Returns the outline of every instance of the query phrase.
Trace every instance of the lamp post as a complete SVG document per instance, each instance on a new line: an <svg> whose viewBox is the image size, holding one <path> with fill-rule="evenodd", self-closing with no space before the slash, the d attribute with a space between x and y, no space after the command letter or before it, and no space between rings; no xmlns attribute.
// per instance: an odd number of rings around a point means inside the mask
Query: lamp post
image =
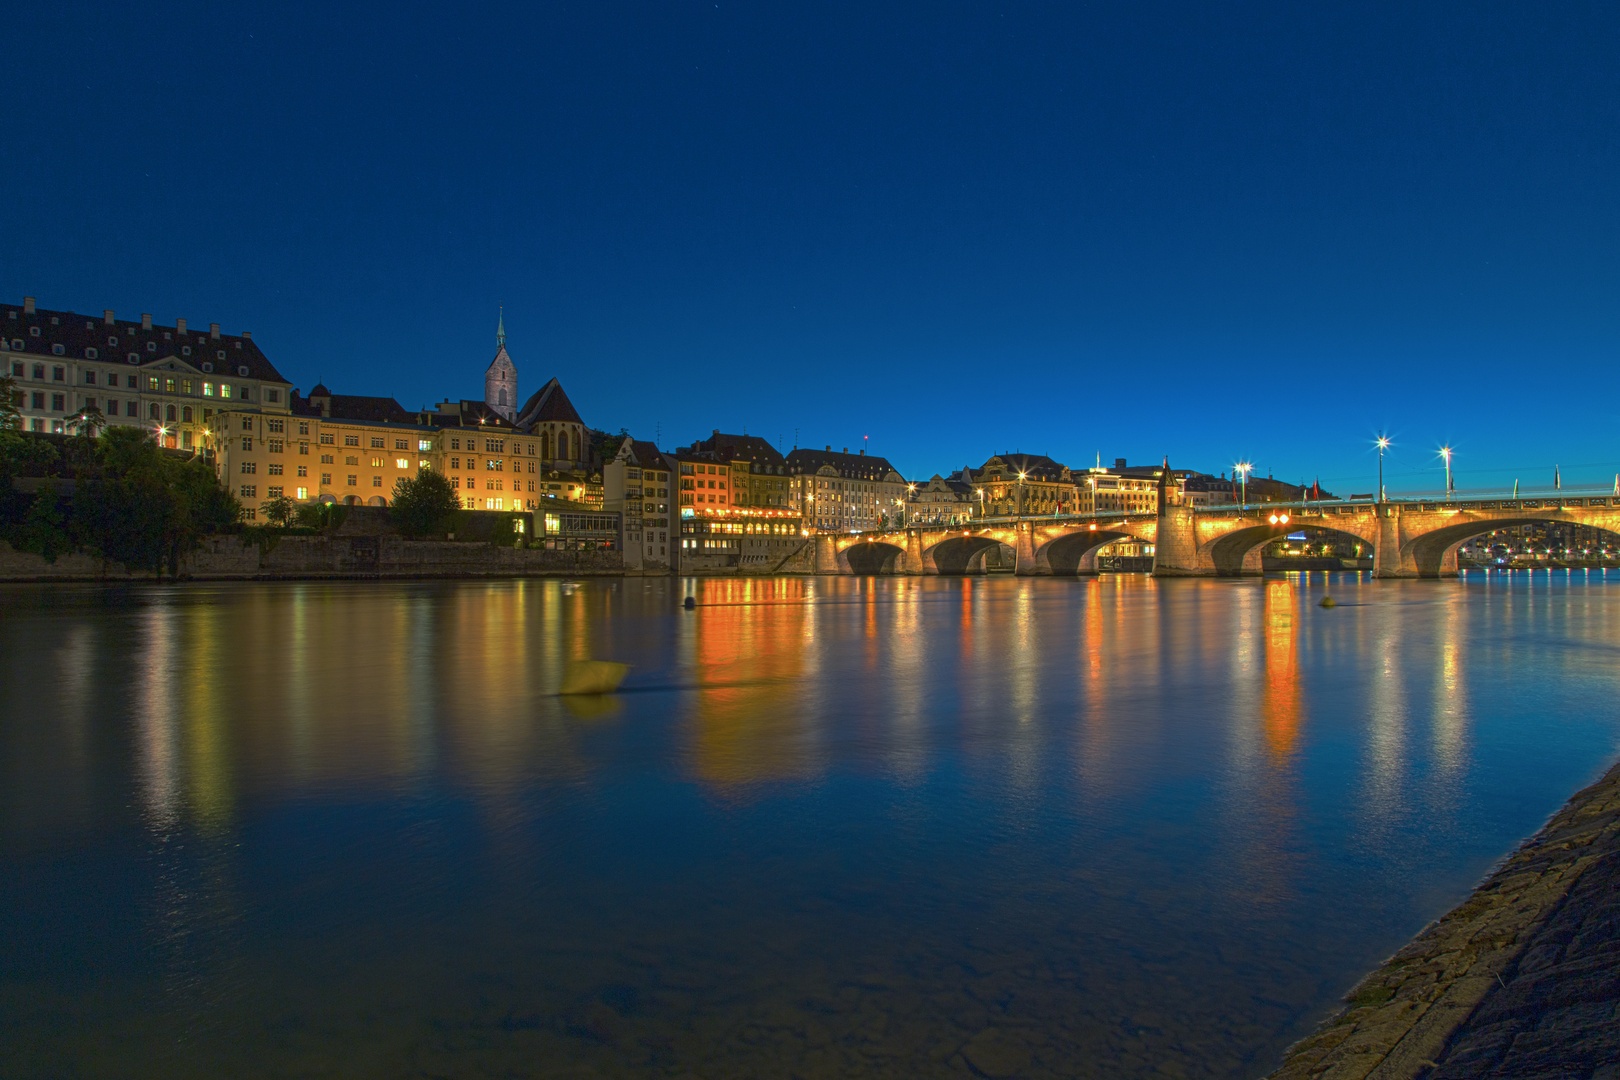
<svg viewBox="0 0 1620 1080"><path fill-rule="evenodd" d="M1247 478L1253 467L1252 463L1242 461L1234 464L1234 471L1240 475L1242 495L1241 499L1243 508L1246 509L1247 501L1246 490Z"/></svg>
<svg viewBox="0 0 1620 1080"><path fill-rule="evenodd" d="M1385 502L1385 490L1383 478L1383 463L1384 453L1390 444L1390 439L1382 433L1375 439L1378 451L1378 493L1377 502Z"/></svg>
<svg viewBox="0 0 1620 1080"><path fill-rule="evenodd" d="M1443 446L1439 452L1444 460L1446 476L1446 487L1445 492L1447 501L1451 499L1452 492L1451 460L1453 451L1449 446Z"/></svg>

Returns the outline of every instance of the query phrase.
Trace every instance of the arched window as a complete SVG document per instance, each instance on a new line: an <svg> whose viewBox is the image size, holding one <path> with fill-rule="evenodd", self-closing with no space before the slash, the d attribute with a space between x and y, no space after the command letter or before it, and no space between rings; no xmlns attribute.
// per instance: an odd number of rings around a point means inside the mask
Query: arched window
<svg viewBox="0 0 1620 1080"><path fill-rule="evenodd" d="M177 418L177 407L171 404L166 407L166 422L174 422Z"/></svg>
<svg viewBox="0 0 1620 1080"><path fill-rule="evenodd" d="M552 440L549 432L543 432L541 435L541 460L549 460L553 457L552 452Z"/></svg>
<svg viewBox="0 0 1620 1080"><path fill-rule="evenodd" d="M183 422L190 423L193 419L193 408L189 406L185 406L182 410L182 418Z"/></svg>
<svg viewBox="0 0 1620 1080"><path fill-rule="evenodd" d="M149 418L153 421L158 421L162 418L159 404L155 402L149 404Z"/></svg>
<svg viewBox="0 0 1620 1080"><path fill-rule="evenodd" d="M566 460L571 459L572 455L570 452L571 442L568 432L565 430L559 433L559 458Z"/></svg>

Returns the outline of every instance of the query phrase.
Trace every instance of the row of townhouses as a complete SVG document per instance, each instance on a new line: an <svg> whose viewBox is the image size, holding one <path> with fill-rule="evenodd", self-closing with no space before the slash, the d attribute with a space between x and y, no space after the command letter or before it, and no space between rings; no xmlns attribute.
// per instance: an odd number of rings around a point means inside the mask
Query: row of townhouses
<svg viewBox="0 0 1620 1080"><path fill-rule="evenodd" d="M793 557L812 534L963 523L976 518L1100 512L1155 514L1161 466L1068 466L1041 454L1006 453L928 480L907 480L887 459L860 451L796 448L786 453L758 436L721 433L669 451L633 437L609 436L586 424L555 377L522 401L517 370L498 321L494 356L486 369L484 400L447 400L412 412L392 397L334 393L319 382L305 394L288 382L247 332L225 335L217 322L197 331L183 319L161 326L147 313L135 320L42 309L26 297L21 305L0 305L0 369L12 379L24 430L62 433L88 422L142 426L166 448L205 457L254 519L270 499L386 507L398 481L431 468L449 479L467 508L532 514L534 537L550 546L621 549L628 566L652 570L770 569ZM1195 503L1229 501L1232 481L1187 470L1171 472L1180 498Z"/></svg>

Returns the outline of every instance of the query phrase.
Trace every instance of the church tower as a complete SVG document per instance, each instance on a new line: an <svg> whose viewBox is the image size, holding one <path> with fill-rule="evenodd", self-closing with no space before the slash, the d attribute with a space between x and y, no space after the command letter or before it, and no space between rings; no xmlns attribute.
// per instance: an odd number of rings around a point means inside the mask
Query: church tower
<svg viewBox="0 0 1620 1080"><path fill-rule="evenodd" d="M516 369L506 350L504 326L504 311L499 316L496 338L497 351L485 374L485 403L494 411L510 421L515 421L519 402Z"/></svg>

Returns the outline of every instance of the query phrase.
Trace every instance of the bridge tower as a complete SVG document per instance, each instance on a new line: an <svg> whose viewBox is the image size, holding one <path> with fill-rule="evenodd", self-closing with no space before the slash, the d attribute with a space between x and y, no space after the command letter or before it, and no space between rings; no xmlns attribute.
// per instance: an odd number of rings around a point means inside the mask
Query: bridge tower
<svg viewBox="0 0 1620 1080"><path fill-rule="evenodd" d="M1207 575L1209 571L1200 569L1197 554L1197 540L1193 509L1180 497L1179 486L1173 482L1166 455L1159 478L1153 576L1170 577Z"/></svg>

